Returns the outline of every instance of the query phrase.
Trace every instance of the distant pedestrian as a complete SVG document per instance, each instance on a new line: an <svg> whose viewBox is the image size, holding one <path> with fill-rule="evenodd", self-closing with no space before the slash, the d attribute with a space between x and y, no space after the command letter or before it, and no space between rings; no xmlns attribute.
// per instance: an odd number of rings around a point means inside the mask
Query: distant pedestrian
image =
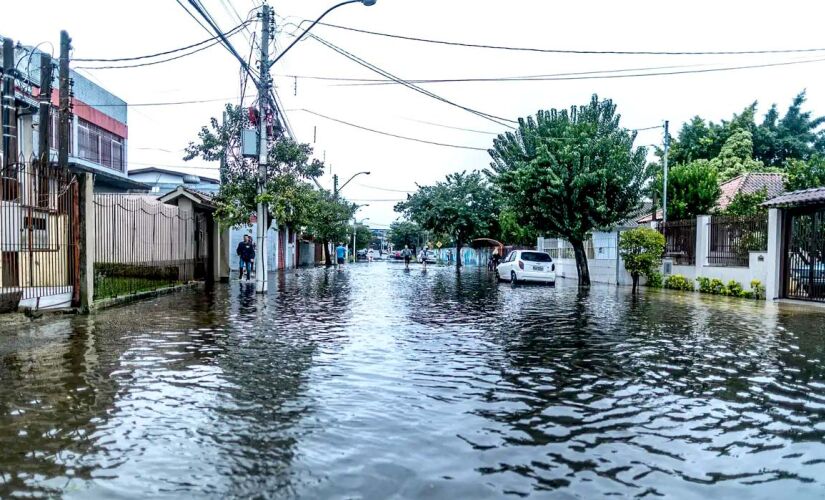
<svg viewBox="0 0 825 500"><path fill-rule="evenodd" d="M344 243L340 243L336 248L336 256L338 265L343 265L346 259L347 249L343 244Z"/></svg>
<svg viewBox="0 0 825 500"><path fill-rule="evenodd" d="M447 261L450 266L452 263L453 255L451 250L449 248L447 251Z"/></svg>
<svg viewBox="0 0 825 500"><path fill-rule="evenodd" d="M255 257L255 246L250 235L243 235L243 241L239 243L236 252L240 260L239 279L244 278L244 270L246 270L246 278L248 281L251 277L252 267Z"/></svg>
<svg viewBox="0 0 825 500"><path fill-rule="evenodd" d="M422 271L426 271L427 270L428 248L425 244L425 246L420 252L418 257L419 261L422 265Z"/></svg>
<svg viewBox="0 0 825 500"><path fill-rule="evenodd" d="M373 261L374 253L372 248L371 250L371 248L367 250L367 257L368 263L374 262Z"/></svg>
<svg viewBox="0 0 825 500"><path fill-rule="evenodd" d="M411 250L409 249L408 245L405 245L403 250L401 251L401 255L404 260L405 265L405 269L409 269L409 265L413 254Z"/></svg>

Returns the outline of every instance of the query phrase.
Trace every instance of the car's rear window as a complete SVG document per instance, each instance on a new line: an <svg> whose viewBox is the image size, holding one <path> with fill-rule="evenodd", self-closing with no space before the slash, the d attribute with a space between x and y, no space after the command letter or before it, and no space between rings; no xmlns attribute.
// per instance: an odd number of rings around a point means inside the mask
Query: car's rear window
<svg viewBox="0 0 825 500"><path fill-rule="evenodd" d="M551 258L548 254L540 252L521 252L521 259L526 261L535 262L552 262Z"/></svg>

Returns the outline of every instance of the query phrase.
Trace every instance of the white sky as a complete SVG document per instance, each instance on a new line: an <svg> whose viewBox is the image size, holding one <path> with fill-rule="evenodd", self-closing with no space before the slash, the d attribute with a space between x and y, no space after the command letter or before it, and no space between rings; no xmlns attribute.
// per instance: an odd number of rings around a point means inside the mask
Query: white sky
<svg viewBox="0 0 825 500"><path fill-rule="evenodd" d="M487 44L568 49L678 51L825 48L820 22L825 16L825 1L721 1L663 2L659 1L441 0L378 0L376 6L348 5L327 16L326 22L405 35ZM824 61L806 64L715 73L637 78L513 83L457 83L422 85L441 96L491 114L515 118L546 109L585 103L593 92L614 99L627 127L651 127L669 118L675 134L682 122L697 114L717 121L758 99L762 113L775 101L783 111L795 93L808 89L808 109L825 115ZM498 133L502 127L397 85L349 87L299 78L296 97L293 80L280 75L308 75L367 78L378 76L313 41L307 39L294 48L273 70L282 100L287 110L304 108L369 127L428 140L484 148L491 146L493 136L422 124L419 120ZM73 38L74 57L128 57L181 47L210 37L174 0L113 1L109 0L1 0L0 32L31 46L45 40L58 45L60 28L68 30ZM693 64L731 66L825 58L825 52L763 56L612 56L523 53L443 46L387 39L319 26L313 32L387 71L407 79L517 76ZM489 162L488 153L413 143L358 130L298 111L287 113L298 139L311 144L317 126L316 153L344 180L357 171L370 170L373 175L356 179L342 193L353 201L371 204L358 212L377 228L397 218L391 207L404 193L369 188L364 185L404 191L441 179L447 172L485 168ZM195 55L164 64L134 69L83 71L87 76L130 103L230 98L239 96L239 65L226 50L216 46ZM174 106L129 108L129 168L154 165L217 176L217 165L181 161L183 147L212 116L220 116L221 102ZM293 22L319 15L336 0L279 0L270 2L279 16ZM239 23L224 2L230 1L243 16L261 0L201 0L225 31ZM639 145L661 142L661 129L639 134ZM249 54L249 42L240 34L231 40L243 55ZM293 38L280 32L277 46L282 50Z"/></svg>

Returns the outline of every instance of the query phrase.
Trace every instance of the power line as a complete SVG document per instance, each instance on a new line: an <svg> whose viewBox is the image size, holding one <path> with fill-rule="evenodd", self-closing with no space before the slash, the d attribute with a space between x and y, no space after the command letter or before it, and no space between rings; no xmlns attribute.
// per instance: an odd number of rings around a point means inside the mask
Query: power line
<svg viewBox="0 0 825 500"><path fill-rule="evenodd" d="M106 66L81 66L73 69L99 70L108 69L128 69L155 65L173 61L192 55L210 48L222 42L218 40L204 46L183 54L168 58L159 60L135 64ZM240 32L241 27L237 27L222 35L225 36L230 37Z"/></svg>
<svg viewBox="0 0 825 500"><path fill-rule="evenodd" d="M564 49L548 49L527 47L507 46L450 41L431 39L372 31L322 22L318 24L328 27L377 36L434 44L486 49L530 52L580 55L584 54L601 55L667 55L671 56L716 55L745 55L799 53L824 52L825 48L783 49L777 49L710 51L637 51Z"/></svg>
<svg viewBox="0 0 825 500"><path fill-rule="evenodd" d="M373 189L383 191L391 192L406 193L411 193L415 191L413 190L405 190L386 188L375 186L359 183L355 184L369 189Z"/></svg>
<svg viewBox="0 0 825 500"><path fill-rule="evenodd" d="M459 145L443 143L421 139L395 134L374 129L359 125L339 119L328 116L302 107L301 111L335 122L359 129L382 135L396 138L404 140L451 148L472 150L481 151L487 151L487 148L483 148Z"/></svg>
<svg viewBox="0 0 825 500"><path fill-rule="evenodd" d="M495 123L512 129L513 127L504 122L517 123L515 120L504 118L486 113L461 105L437 95L429 91L396 76L376 66L333 44L311 33L307 36L309 36L325 46L376 73L402 84L406 87L432 98L476 115Z"/></svg>
<svg viewBox="0 0 825 500"><path fill-rule="evenodd" d="M153 58L187 50L197 47L218 39L220 36L215 36L205 40L183 47L156 53L139 56L116 58L73 58L73 61L78 62L125 62ZM223 35L227 35L244 26L250 21L242 21L242 23Z"/></svg>
<svg viewBox="0 0 825 500"><path fill-rule="evenodd" d="M85 103L73 100L73 105L92 107L147 107L164 106L181 105L207 103L215 102L230 101L237 99L237 95L232 97L209 99L183 101L179 101L144 103L125 103L121 104L101 103L100 104L96 103L93 104Z"/></svg>

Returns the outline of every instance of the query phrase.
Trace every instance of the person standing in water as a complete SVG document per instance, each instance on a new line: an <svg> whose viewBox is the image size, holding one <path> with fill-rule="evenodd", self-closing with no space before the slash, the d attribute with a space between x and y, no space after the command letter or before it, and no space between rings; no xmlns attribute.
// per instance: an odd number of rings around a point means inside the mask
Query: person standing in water
<svg viewBox="0 0 825 500"><path fill-rule="evenodd" d="M336 253L337 265L341 265L345 264L346 259L347 249L343 244L344 243L339 243L336 249Z"/></svg>
<svg viewBox="0 0 825 500"><path fill-rule="evenodd" d="M405 269L409 270L409 266L411 259L412 255L412 251L409 249L408 245L405 245L404 248L401 253L401 257L403 257L405 265Z"/></svg>
<svg viewBox="0 0 825 500"><path fill-rule="evenodd" d="M419 254L419 261L422 265L422 272L426 272L427 268L428 249L428 245L425 245L422 249Z"/></svg>
<svg viewBox="0 0 825 500"><path fill-rule="evenodd" d="M252 270L252 264L255 258L255 248L250 235L244 235L243 240L237 247L236 252L240 260L240 272L239 279L242 279L244 275L244 270L246 270L246 279L249 281Z"/></svg>

